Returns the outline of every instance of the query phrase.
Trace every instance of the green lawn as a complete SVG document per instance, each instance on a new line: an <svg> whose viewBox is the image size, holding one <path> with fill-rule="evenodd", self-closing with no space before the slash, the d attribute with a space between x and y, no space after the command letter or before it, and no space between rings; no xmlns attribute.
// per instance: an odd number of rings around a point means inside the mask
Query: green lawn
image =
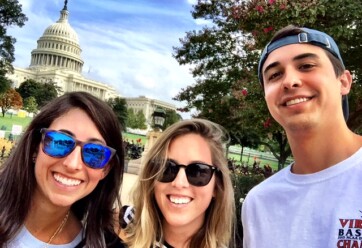
<svg viewBox="0 0 362 248"><path fill-rule="evenodd" d="M132 141L135 143L137 143L137 140L141 139L141 144L144 145L145 145L145 144L147 140L146 136L142 135L135 134L129 133L122 133L122 135L123 139L129 141L127 142L132 143Z"/></svg>
<svg viewBox="0 0 362 248"><path fill-rule="evenodd" d="M258 159L258 163L260 160L260 166L262 167L267 164L269 164L269 165L273 170L277 170L278 168L278 164L277 162L263 159ZM232 159L237 162L235 163L237 164L241 164L240 159L240 154L231 153L230 152L228 156L230 160L231 159ZM252 166L254 162L254 161L253 157L244 156L243 154L242 162L247 164L250 166Z"/></svg>
<svg viewBox="0 0 362 248"><path fill-rule="evenodd" d="M21 125L23 128L23 130L27 127L30 122L31 122L32 118L28 117L19 117L15 115L12 115L6 114L4 118L1 114L0 117L0 128L1 130L5 130L7 135L12 130L12 126L15 125Z"/></svg>

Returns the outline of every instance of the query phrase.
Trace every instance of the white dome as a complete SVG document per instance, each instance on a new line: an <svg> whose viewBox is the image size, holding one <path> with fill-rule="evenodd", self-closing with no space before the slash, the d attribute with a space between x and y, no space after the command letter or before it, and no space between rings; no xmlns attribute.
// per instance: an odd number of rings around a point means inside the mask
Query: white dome
<svg viewBox="0 0 362 248"><path fill-rule="evenodd" d="M70 25L68 22L68 11L66 10L62 10L60 19L55 23L51 25L44 31L43 36L53 36L62 37L70 40L78 44L78 35Z"/></svg>
<svg viewBox="0 0 362 248"><path fill-rule="evenodd" d="M32 51L32 57L30 67L30 69L44 70L53 69L64 69L74 71L80 74L84 63L81 57L81 49L78 40L78 35L70 25L68 22L68 12L65 6L61 12L60 19L55 23L46 28L42 36L38 40L38 47Z"/></svg>
<svg viewBox="0 0 362 248"><path fill-rule="evenodd" d="M78 44L78 38L77 34L69 24L70 23L56 23L51 25L44 31L43 36L53 36L62 37L70 40Z"/></svg>

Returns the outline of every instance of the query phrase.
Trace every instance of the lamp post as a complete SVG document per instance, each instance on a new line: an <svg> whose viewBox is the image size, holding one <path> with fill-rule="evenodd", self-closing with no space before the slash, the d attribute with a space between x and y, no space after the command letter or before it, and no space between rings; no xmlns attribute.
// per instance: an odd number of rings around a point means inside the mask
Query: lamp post
<svg viewBox="0 0 362 248"><path fill-rule="evenodd" d="M165 110L159 107L157 107L153 113L152 116L153 117L154 129L155 131L159 131L162 130L165 119L166 114Z"/></svg>
<svg viewBox="0 0 362 248"><path fill-rule="evenodd" d="M162 131L163 126L165 119L166 114L165 110L159 107L157 107L154 111L152 115L153 130L152 128L147 134L148 141L145 147L144 155L151 147L152 147L156 140L160 135Z"/></svg>

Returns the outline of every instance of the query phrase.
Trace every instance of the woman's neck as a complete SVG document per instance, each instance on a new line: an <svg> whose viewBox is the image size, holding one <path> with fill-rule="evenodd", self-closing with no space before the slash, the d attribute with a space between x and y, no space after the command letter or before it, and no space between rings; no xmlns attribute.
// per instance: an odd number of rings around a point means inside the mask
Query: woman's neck
<svg viewBox="0 0 362 248"><path fill-rule="evenodd" d="M189 244L192 237L195 233L195 232L192 228L186 227L174 227L166 225L165 224L163 228L164 238L167 243L176 248L185 248L189 247Z"/></svg>
<svg viewBox="0 0 362 248"><path fill-rule="evenodd" d="M51 244L65 244L71 242L77 235L81 229L81 224L70 210L70 208L60 207L56 208L52 208L44 206L35 205L33 204L27 216L24 224L28 231L35 237L43 242L48 243L51 241Z"/></svg>

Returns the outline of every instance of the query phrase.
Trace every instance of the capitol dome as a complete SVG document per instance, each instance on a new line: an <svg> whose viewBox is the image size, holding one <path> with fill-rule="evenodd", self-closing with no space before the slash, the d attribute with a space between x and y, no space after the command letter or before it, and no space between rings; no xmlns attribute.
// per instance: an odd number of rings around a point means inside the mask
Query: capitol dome
<svg viewBox="0 0 362 248"><path fill-rule="evenodd" d="M49 26L44 32L42 37L49 36L49 37L54 36L61 37L77 44L78 44L78 35L70 25L67 19L68 15L67 11L61 11L61 16L59 20L55 23Z"/></svg>
<svg viewBox="0 0 362 248"><path fill-rule="evenodd" d="M84 62L81 58L81 49L79 43L77 34L68 22L68 16L69 14L66 3L60 13L61 13L59 20L55 23L46 28L42 36L39 38L37 48L31 52L31 60L30 69L35 70L42 70L61 69L73 71L81 74Z"/></svg>

